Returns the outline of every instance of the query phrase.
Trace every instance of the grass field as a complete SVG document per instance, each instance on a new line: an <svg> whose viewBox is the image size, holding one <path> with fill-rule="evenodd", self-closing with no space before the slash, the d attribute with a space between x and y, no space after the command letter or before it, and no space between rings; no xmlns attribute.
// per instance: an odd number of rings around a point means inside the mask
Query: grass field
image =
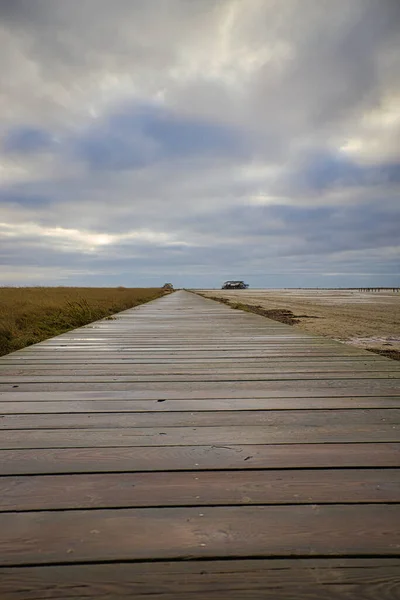
<svg viewBox="0 0 400 600"><path fill-rule="evenodd" d="M0 356L57 335L100 319L110 317L115 313L138 305L164 295L163 291L159 288L84 288L62 287L2 287L0 291Z"/></svg>

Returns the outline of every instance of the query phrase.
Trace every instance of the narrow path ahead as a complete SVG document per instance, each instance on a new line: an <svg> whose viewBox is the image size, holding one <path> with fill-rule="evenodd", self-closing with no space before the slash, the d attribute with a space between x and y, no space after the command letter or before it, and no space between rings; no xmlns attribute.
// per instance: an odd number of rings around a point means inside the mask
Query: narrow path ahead
<svg viewBox="0 0 400 600"><path fill-rule="evenodd" d="M235 310L182 290L155 301L15 353L0 359L0 594L1 600L134 598L138 600L269 599L273 600L400 598L400 418L399 365L393 361L322 338L311 336L262 317Z"/></svg>

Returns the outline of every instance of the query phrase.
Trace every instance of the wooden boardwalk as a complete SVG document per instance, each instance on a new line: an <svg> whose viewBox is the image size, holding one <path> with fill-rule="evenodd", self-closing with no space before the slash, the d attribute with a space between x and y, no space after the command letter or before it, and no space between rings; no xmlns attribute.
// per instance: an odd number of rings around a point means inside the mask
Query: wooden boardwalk
<svg viewBox="0 0 400 600"><path fill-rule="evenodd" d="M217 600L400 599L400 485L399 466L400 368L396 362L300 331L256 315L245 313L181 290L166 297L10 355L0 360L0 600L87 599Z"/></svg>

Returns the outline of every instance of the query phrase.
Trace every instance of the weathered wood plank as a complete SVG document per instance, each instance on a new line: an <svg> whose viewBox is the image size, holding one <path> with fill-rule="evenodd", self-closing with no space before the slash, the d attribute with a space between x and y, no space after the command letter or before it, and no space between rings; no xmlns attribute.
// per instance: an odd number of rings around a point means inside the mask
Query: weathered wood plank
<svg viewBox="0 0 400 600"><path fill-rule="evenodd" d="M72 401L66 400L52 401L53 394L50 393L48 401L27 401L23 400L0 402L0 415L4 416L9 415L59 414L66 413L70 414L83 413L131 413L144 412L148 413L159 412L243 411L272 410L277 411L296 410L331 411L335 409L349 410L360 409L400 409L400 397L376 398L372 397L362 398L272 398L222 399L160 400L119 400L111 398L107 400L90 400ZM18 397L14 392L11 397L14 399Z"/></svg>
<svg viewBox="0 0 400 600"><path fill-rule="evenodd" d="M26 355L21 353L14 353L1 357L1 364L6 368L10 366L35 366L58 365L67 367L71 365L83 366L94 365L152 365L207 366L238 366L238 363L243 366L305 365L316 366L328 364L352 364L356 367L360 364L371 364L389 365L396 364L390 360L375 354L370 353L366 356L355 355L350 357L344 357L335 355L327 357L292 356L278 357L243 357L239 359L229 356L214 358L211 363L207 356L201 357L183 357L178 360L171 358L167 355L159 358L137 356L117 358L92 356L85 361L79 358L59 356L55 358L53 353L51 357L44 358L35 354Z"/></svg>
<svg viewBox="0 0 400 600"><path fill-rule="evenodd" d="M149 362L155 359L162 362L170 360L170 356L184 363L200 361L209 362L211 358L223 361L236 360L241 359L258 361L262 360L282 362L286 357L290 360L300 360L308 358L312 361L319 362L327 362L331 357L337 361L348 362L359 362L394 363L390 359L370 351L360 349L356 353L351 347L342 345L338 348L330 346L323 346L286 345L282 343L263 343L256 346L244 347L239 341L235 348L205 348L199 347L187 349L180 344L177 348L171 348L170 351L157 348L139 349L133 350L135 341L134 337L128 347L101 349L75 348L65 353L63 348L55 351L50 349L33 354L23 352L7 356L10 361L15 362L25 360L62 360L75 362L85 356L89 356L96 360L103 361L111 358L118 359L122 357L125 360L136 362Z"/></svg>
<svg viewBox="0 0 400 600"><path fill-rule="evenodd" d="M111 472L170 471L191 470L274 469L366 467L397 467L400 463L400 443L291 444L285 445L241 445L234 443L226 446L211 445L207 446L115 447L31 449L0 450L0 475L27 474L46 474Z"/></svg>
<svg viewBox="0 0 400 600"><path fill-rule="evenodd" d="M349 370L344 372L293 372L293 373L278 371L272 373L262 372L257 374L249 373L238 373L234 372L222 374L187 374L181 375L177 374L145 375L123 375L111 372L107 375L91 375L86 373L82 375L67 375L63 374L55 375L32 375L0 376L0 385L31 384L60 384L65 385L82 383L88 385L102 383L161 383L174 384L179 382L190 383L224 382L228 383L245 382L254 382L258 384L262 382L299 381L310 381L314 382L318 380L328 381L337 380L345 381L354 379L358 381L362 380L367 381L374 380L400 380L400 371L357 371ZM397 381L397 389L400 389L400 382Z"/></svg>
<svg viewBox="0 0 400 600"><path fill-rule="evenodd" d="M5 566L80 562L217 557L256 557L321 556L398 555L400 543L400 505L362 505L258 506L147 509L91 510L44 512L0 513L0 548L1 564Z"/></svg>
<svg viewBox="0 0 400 600"><path fill-rule="evenodd" d="M159 446L253 444L326 443L363 442L400 442L400 426L389 423L352 425L327 425L323 427L257 426L203 427L166 427L87 429L3 430L1 437L1 449L43 448L140 446Z"/></svg>
<svg viewBox="0 0 400 600"><path fill-rule="evenodd" d="M389 422L391 426L400 425L400 409L349 409L343 410L281 410L277 411L269 410L236 410L216 411L212 410L204 411L147 411L132 413L87 413L83 412L75 414L3 415L0 421L0 429L63 429L67 428L82 429L117 428L178 427L216 427L241 426L290 427L294 428L307 427L331 427L335 425L341 425L348 427L352 425L356 427L374 424L379 426L384 423Z"/></svg>
<svg viewBox="0 0 400 600"><path fill-rule="evenodd" d="M297 558L298 559L218 560L136 563L96 564L14 568L3 568L0 572L0 596L5 600L58 600L90 598L97 600L113 600L125 598L140 600L202 600L206 597L212 600L295 600L359 600L366 598L373 600L395 600L400 595L400 559L390 558L339 559Z"/></svg>
<svg viewBox="0 0 400 600"><path fill-rule="evenodd" d="M141 473L88 474L57 476L17 476L0 478L0 511L31 511L35 510L185 506L252 505L340 503L389 503L400 502L400 469L368 469L316 470L214 471Z"/></svg>
<svg viewBox="0 0 400 600"><path fill-rule="evenodd" d="M356 366L352 363L329 365L324 364L320 366L314 365L279 364L272 367L268 366L258 366L252 367L242 366L232 364L229 368L214 366L207 368L194 367L193 365L182 366L164 365L99 365L95 368L90 365L81 364L73 367L64 366L60 368L55 365L45 365L31 366L23 365L0 368L0 372L3 377L35 377L62 376L65 381L70 378L81 377L115 376L134 376L135 378L176 376L189 378L194 377L200 377L206 381L210 376L214 377L243 377L259 375L270 376L278 374L307 374L343 376L347 377L349 373L353 374L372 373L380 373L382 377L387 373L400 373L400 369L394 360L383 366L371 361L367 363L361 363Z"/></svg>
<svg viewBox="0 0 400 600"><path fill-rule="evenodd" d="M237 371L233 369L226 371L179 373L148 373L140 374L127 372L123 373L111 369L95 372L87 371L57 372L47 371L43 373L33 371L29 373L9 374L0 376L0 384L39 383L57 383L62 382L68 383L112 382L117 381L124 382L146 382L151 383L156 382L171 383L180 382L235 381L300 381L304 380L308 381L346 379L400 379L400 370L390 369L385 371L379 370L360 370L349 369L341 371L317 371L307 370L299 371L279 370Z"/></svg>
<svg viewBox="0 0 400 600"><path fill-rule="evenodd" d="M394 393L374 394L346 393L346 390L329 388L329 389L316 390L314 394L305 390L297 390L297 394L292 389L275 391L270 389L246 391L246 388L238 391L227 387L214 393L210 390L202 391L191 389L185 391L164 389L163 393L152 389L138 390L136 385L133 390L93 390L25 391L18 389L0 392L0 401L4 403L11 402L94 402L102 401L107 402L109 406L114 406L115 402L121 401L130 402L141 401L145 402L172 401L178 402L182 405L187 402L193 406L195 402L213 402L222 401L226 402L245 401L282 402L283 406L287 402L305 403L309 400L313 402L330 401L351 403L356 402L392 402L397 403L400 398L399 394Z"/></svg>
<svg viewBox="0 0 400 600"><path fill-rule="evenodd" d="M45 383L41 382L33 383L16 383L0 384L0 392L8 392L14 390L30 392L69 392L106 392L115 391L122 392L126 391L131 393L133 398L151 398L158 397L171 398L184 397L189 398L266 397L270 396L295 397L321 397L324 393L333 396L398 396L400 387L398 379L347 379L267 381L234 381L206 382L202 381L194 382L122 382L116 377L116 381L102 382L63 382Z"/></svg>

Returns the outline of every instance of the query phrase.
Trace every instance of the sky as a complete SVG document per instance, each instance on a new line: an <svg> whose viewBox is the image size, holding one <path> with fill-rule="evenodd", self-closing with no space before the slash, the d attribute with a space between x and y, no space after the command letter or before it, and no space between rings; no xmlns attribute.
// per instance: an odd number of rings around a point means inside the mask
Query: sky
<svg viewBox="0 0 400 600"><path fill-rule="evenodd" d="M159 286L170 280L177 287L220 287L225 279L243 279L253 287L351 287L400 285L400 8L399 0L55 0L0 0L0 285Z"/></svg>

